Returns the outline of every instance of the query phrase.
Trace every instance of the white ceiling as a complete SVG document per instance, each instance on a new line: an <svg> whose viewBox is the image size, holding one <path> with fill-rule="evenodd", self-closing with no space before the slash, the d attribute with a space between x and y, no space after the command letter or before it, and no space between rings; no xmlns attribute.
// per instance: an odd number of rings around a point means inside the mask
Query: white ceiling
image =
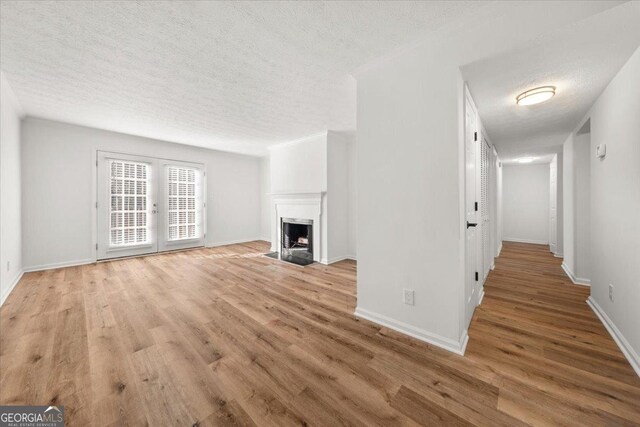
<svg viewBox="0 0 640 427"><path fill-rule="evenodd" d="M405 44L411 43L452 20L467 17L484 4L476 2L112 2L87 1L83 2L7 1L1 1L0 65L27 114L35 116L160 139L250 154L264 153L267 146L327 130L350 130L355 128L355 82L348 74L353 69Z"/></svg>
<svg viewBox="0 0 640 427"><path fill-rule="evenodd" d="M607 85L640 44L640 4L626 3L555 32L547 34L522 46L515 50L462 67L462 73L469 86L483 123L502 160L507 164L520 157L534 157L539 161L548 162L551 158L550 153L559 152L562 144ZM524 90L543 85L553 85L557 87L557 95L545 103L527 107L515 105L515 97Z"/></svg>

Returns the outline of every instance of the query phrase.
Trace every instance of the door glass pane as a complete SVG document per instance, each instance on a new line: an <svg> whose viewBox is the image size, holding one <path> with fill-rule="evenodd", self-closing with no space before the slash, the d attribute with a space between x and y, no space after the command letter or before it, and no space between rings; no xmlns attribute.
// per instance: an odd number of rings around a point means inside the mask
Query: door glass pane
<svg viewBox="0 0 640 427"><path fill-rule="evenodd" d="M168 166L168 174L167 172L168 183L167 187L168 191L168 240L172 241L188 239L200 238L202 233L200 223L201 209L198 208L202 205L199 194L200 174L197 169L174 166Z"/></svg>
<svg viewBox="0 0 640 427"><path fill-rule="evenodd" d="M147 212L149 164L117 160L110 160L110 195L111 199L110 212L110 247L116 247L138 245L148 243L148 229Z"/></svg>

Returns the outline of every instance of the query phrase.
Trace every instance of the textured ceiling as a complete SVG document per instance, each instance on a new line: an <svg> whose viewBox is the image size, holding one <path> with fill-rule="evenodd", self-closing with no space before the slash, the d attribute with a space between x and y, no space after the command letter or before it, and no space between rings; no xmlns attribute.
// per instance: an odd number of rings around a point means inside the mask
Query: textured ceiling
<svg viewBox="0 0 640 427"><path fill-rule="evenodd" d="M626 3L555 32L547 34L515 50L462 67L462 73L470 88L485 127L501 158L506 162L518 157L532 156L549 160L547 154L560 151L562 144L607 85L640 44L640 3ZM515 97L524 90L543 85L553 85L557 87L557 95L545 103L527 107L515 105Z"/></svg>
<svg viewBox="0 0 640 427"><path fill-rule="evenodd" d="M348 74L353 69L407 43L411 43L454 19L470 15L484 4L476 2L138 2L77 1L60 2L1 1L0 65L27 114L132 134L243 153L260 154L269 145L328 130L349 130L355 128L355 82Z"/></svg>

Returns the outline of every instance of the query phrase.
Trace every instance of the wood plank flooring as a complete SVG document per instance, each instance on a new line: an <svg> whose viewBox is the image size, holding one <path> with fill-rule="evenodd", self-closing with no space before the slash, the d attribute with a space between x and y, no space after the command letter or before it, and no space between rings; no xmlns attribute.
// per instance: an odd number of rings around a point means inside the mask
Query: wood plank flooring
<svg viewBox="0 0 640 427"><path fill-rule="evenodd" d="M0 404L64 404L67 426L166 425L186 426L229 425L493 425L640 425L640 381L585 301L590 289L571 284L546 246L506 243L486 284L484 301L474 314L466 356L458 356L354 317L356 264L351 261L302 268L261 256L270 249L265 241L145 257L26 274L0 310Z"/></svg>

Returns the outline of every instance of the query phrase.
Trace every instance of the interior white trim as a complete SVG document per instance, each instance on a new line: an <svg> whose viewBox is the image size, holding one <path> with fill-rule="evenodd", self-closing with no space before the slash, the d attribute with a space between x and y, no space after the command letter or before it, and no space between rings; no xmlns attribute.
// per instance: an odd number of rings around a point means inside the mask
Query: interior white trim
<svg viewBox="0 0 640 427"><path fill-rule="evenodd" d="M503 247L502 241L501 241L499 246L498 249L496 257L499 257Z"/></svg>
<svg viewBox="0 0 640 427"><path fill-rule="evenodd" d="M345 256L332 258L324 261L327 261L326 264L332 264L340 261L347 260L356 260L355 257L347 255ZM321 261L323 260L320 261L323 263L325 263Z"/></svg>
<svg viewBox="0 0 640 427"><path fill-rule="evenodd" d="M97 262L96 259L81 259L83 260L78 260L55 263L46 264L35 266L27 267L23 269L25 273L30 272L40 271L54 269L68 267L90 264Z"/></svg>
<svg viewBox="0 0 640 427"><path fill-rule="evenodd" d="M514 238L504 237L503 240L504 241L520 243L538 244L543 245L548 245L549 243L548 241L538 240L534 240L524 239Z"/></svg>
<svg viewBox="0 0 640 427"><path fill-rule="evenodd" d="M24 270L20 270L5 293L5 294L1 296L0 302L0 306L2 306L8 297L14 289L23 276L25 271Z"/></svg>
<svg viewBox="0 0 640 427"><path fill-rule="evenodd" d="M480 306L482 302L485 295L484 286L483 286L481 290L480 296L478 302L478 306Z"/></svg>
<svg viewBox="0 0 640 427"><path fill-rule="evenodd" d="M455 341L399 321L383 315L369 311L357 306L354 315L380 325L436 346L463 356L468 342L468 334L466 329L459 341Z"/></svg>
<svg viewBox="0 0 640 427"><path fill-rule="evenodd" d="M217 247L236 244L247 243L255 241L264 241L264 239L260 238L254 238L252 239L241 239L228 241L216 242L209 244L205 244L204 247L209 248Z"/></svg>
<svg viewBox="0 0 640 427"><path fill-rule="evenodd" d="M576 277L574 274L564 262L561 265L564 271L574 284L586 286L590 286L590 279Z"/></svg>
<svg viewBox="0 0 640 427"><path fill-rule="evenodd" d="M281 236L281 224L282 218L299 218L313 220L313 255L314 261L324 264L328 264L328 260L322 257L322 249L326 243L323 240L321 218L323 214L322 209L322 202L325 192L294 192L290 193L270 193L275 211L275 220L276 222L272 228L271 252L280 252Z"/></svg>
<svg viewBox="0 0 640 427"><path fill-rule="evenodd" d="M24 268L23 273L47 270L68 267L90 264L98 262L96 259L86 259L84 260L80 260L65 262L46 264ZM221 242L217 242L203 246L207 248L229 245L252 242L260 239L256 238L251 239L243 239ZM154 256L163 254L163 252L157 252L153 253L145 254L124 258L129 258L141 256ZM196 248L189 248L187 249L198 249ZM106 262L110 260L102 260ZM111 260L117 260L117 258Z"/></svg>
<svg viewBox="0 0 640 427"><path fill-rule="evenodd" d="M554 257L561 258L563 258L563 253L554 253Z"/></svg>
<svg viewBox="0 0 640 427"><path fill-rule="evenodd" d="M595 300L591 295L587 300L587 303L598 317L623 353L638 376L640 377L640 357L635 351L613 322Z"/></svg>

